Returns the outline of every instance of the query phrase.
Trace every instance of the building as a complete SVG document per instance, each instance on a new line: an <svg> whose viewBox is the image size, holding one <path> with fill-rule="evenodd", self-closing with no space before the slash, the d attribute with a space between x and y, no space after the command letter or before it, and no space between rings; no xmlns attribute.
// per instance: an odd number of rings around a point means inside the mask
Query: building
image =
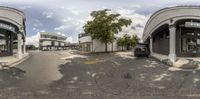
<svg viewBox="0 0 200 99"><path fill-rule="evenodd" d="M84 33L80 33L78 37L79 39L79 47L81 48L78 48L82 51L87 52L105 52L105 44L96 39L92 40L91 38L92 37ZM114 51L118 51L121 49L119 48L121 47L117 46L117 42L116 39L113 43L109 43L107 47L109 52Z"/></svg>
<svg viewBox="0 0 200 99"><path fill-rule="evenodd" d="M148 42L150 44L150 48L152 53L156 53L164 55L167 55L169 59L173 62L175 62L178 56L179 57L191 57L200 56L200 6L177 6L175 7L171 7L162 9L154 13L150 18L146 24L145 29L144 27L143 40L144 42Z"/></svg>
<svg viewBox="0 0 200 99"><path fill-rule="evenodd" d="M26 34L25 27L26 29L25 23L26 19L25 18L25 14L21 11L18 10L14 8L6 7L1 6L0 9L0 57L11 56L15 54L18 58L22 58L24 56L22 55L26 53L26 44L25 46L26 38ZM15 48L17 49L15 53L14 47Z"/></svg>
<svg viewBox="0 0 200 99"><path fill-rule="evenodd" d="M61 35L55 34L57 33L42 32L40 33L39 42L39 49L42 50L62 50L66 49L67 43L66 41L67 37Z"/></svg>

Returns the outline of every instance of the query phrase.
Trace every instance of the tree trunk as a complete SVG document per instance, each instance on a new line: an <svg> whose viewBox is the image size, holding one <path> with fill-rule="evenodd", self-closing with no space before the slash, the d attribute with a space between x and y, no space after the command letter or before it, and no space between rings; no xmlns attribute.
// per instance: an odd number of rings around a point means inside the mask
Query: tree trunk
<svg viewBox="0 0 200 99"><path fill-rule="evenodd" d="M107 43L105 43L105 52L108 52L107 45Z"/></svg>
<svg viewBox="0 0 200 99"><path fill-rule="evenodd" d="M92 53L94 51L93 48L93 38L92 41Z"/></svg>
<svg viewBox="0 0 200 99"><path fill-rule="evenodd" d="M113 51L113 41L112 43L112 53Z"/></svg>
<svg viewBox="0 0 200 99"><path fill-rule="evenodd" d="M122 52L124 50L123 47L125 46L122 46Z"/></svg>

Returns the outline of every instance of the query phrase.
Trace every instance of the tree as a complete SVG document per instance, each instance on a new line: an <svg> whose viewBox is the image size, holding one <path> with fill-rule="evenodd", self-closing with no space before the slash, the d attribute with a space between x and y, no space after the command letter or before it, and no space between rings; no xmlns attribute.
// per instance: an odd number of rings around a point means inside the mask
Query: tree
<svg viewBox="0 0 200 99"><path fill-rule="evenodd" d="M131 38L131 46L133 47L137 46L136 45L139 41L140 40L138 36L137 35L133 35Z"/></svg>
<svg viewBox="0 0 200 99"><path fill-rule="evenodd" d="M120 37L119 39L118 37L117 44L119 46L121 46L122 50L121 48L122 52L125 45L125 38L124 37Z"/></svg>
<svg viewBox="0 0 200 99"><path fill-rule="evenodd" d="M26 49L29 50L34 50L39 49L34 45L26 45Z"/></svg>
<svg viewBox="0 0 200 99"><path fill-rule="evenodd" d="M122 27L126 26L126 27L130 25L133 22L129 19L119 18L120 16L120 14L108 14L108 10L109 11L111 10L105 9L103 10L94 11L90 14L93 18L94 19L90 21L86 21L88 22L83 26L84 30L84 32L90 35L92 39L97 39L101 41L101 42L105 44L105 52L107 52L107 47L108 43L109 43L113 42L114 34L114 33L118 33L118 32L122 31Z"/></svg>
<svg viewBox="0 0 200 99"><path fill-rule="evenodd" d="M124 38L125 42L124 40L126 48L128 50L129 50L132 42L131 41L131 36L125 35L124 34Z"/></svg>
<svg viewBox="0 0 200 99"><path fill-rule="evenodd" d="M129 50L130 50L131 47L136 47L134 46L138 43L139 39L137 35L130 36L128 35L124 35L124 36L119 38L117 41L118 46L121 46L122 48L122 52L123 50L123 49L126 45L126 49Z"/></svg>

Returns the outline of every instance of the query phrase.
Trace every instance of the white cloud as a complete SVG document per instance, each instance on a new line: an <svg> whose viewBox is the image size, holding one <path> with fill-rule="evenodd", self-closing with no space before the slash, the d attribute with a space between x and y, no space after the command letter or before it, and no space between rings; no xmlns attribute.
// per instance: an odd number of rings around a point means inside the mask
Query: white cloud
<svg viewBox="0 0 200 99"><path fill-rule="evenodd" d="M33 45L37 47L39 47L39 31L37 34L26 38L26 44L29 45Z"/></svg>
<svg viewBox="0 0 200 99"><path fill-rule="evenodd" d="M58 27L53 28L55 29L53 30L59 31L67 29L69 26L67 25L62 25Z"/></svg>
<svg viewBox="0 0 200 99"><path fill-rule="evenodd" d="M143 33L143 30L147 21L148 20L150 15L146 16L136 13L134 12L136 11L132 10L120 8L121 9L116 10L116 12L120 13L122 17L131 19L132 20L132 24L130 26L126 27L124 27L121 33L121 35L126 34L132 35L136 35L141 38Z"/></svg>
<svg viewBox="0 0 200 99"><path fill-rule="evenodd" d="M22 6L18 8L24 10L32 8L32 6Z"/></svg>
<svg viewBox="0 0 200 99"><path fill-rule="evenodd" d="M42 13L46 18L53 18L54 13L51 11L46 11Z"/></svg>
<svg viewBox="0 0 200 99"><path fill-rule="evenodd" d="M59 35L66 36L64 33L58 32L56 33Z"/></svg>
<svg viewBox="0 0 200 99"><path fill-rule="evenodd" d="M39 27L43 26L43 24L40 20L36 19L35 18L33 25L35 27Z"/></svg>
<svg viewBox="0 0 200 99"><path fill-rule="evenodd" d="M60 26L54 28L54 30L59 31L61 31L69 29L73 29L75 33L76 32L79 33L79 32L83 30L82 29L83 25L87 22L85 21L89 19L89 17L88 17L85 19L81 19L66 17L68 18L63 19L63 24Z"/></svg>
<svg viewBox="0 0 200 99"><path fill-rule="evenodd" d="M73 37L71 36L67 38L67 42L73 43L74 41L73 42Z"/></svg>
<svg viewBox="0 0 200 99"><path fill-rule="evenodd" d="M80 13L81 12L77 9L73 7L68 7L62 6L59 8L66 10L67 10L73 14L75 15L79 15Z"/></svg>
<svg viewBox="0 0 200 99"><path fill-rule="evenodd" d="M47 32L45 30L41 30L40 32Z"/></svg>

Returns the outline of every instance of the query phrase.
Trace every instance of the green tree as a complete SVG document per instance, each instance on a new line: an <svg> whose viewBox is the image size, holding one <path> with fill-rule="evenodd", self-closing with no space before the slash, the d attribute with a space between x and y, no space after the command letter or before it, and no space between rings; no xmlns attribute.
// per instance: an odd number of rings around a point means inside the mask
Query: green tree
<svg viewBox="0 0 200 99"><path fill-rule="evenodd" d="M125 39L124 37L120 37L119 39L118 37L117 44L119 46L121 46L122 50L121 48L122 52L124 49L123 49L125 45L126 44Z"/></svg>
<svg viewBox="0 0 200 99"><path fill-rule="evenodd" d="M132 44L131 40L131 36L125 35L124 36L125 42L124 40L127 51L128 50L129 50L131 46L131 42Z"/></svg>
<svg viewBox="0 0 200 99"><path fill-rule="evenodd" d="M140 40L138 36L137 35L133 35L131 38L131 39L130 43L131 41L131 46L133 47L137 46L136 45L139 41Z"/></svg>
<svg viewBox="0 0 200 99"><path fill-rule="evenodd" d="M128 51L129 49L130 51L131 47L136 47L134 46L138 43L139 39L137 35L130 36L128 35L124 35L124 36L119 38L117 41L118 46L121 46L122 47L122 51L125 49L123 49L125 46Z"/></svg>
<svg viewBox="0 0 200 99"><path fill-rule="evenodd" d="M122 27L124 26L128 26L133 22L129 19L119 18L120 16L120 14L108 14L108 10L109 11L111 10L105 9L103 10L94 11L90 14L93 18L94 19L90 21L86 21L88 22L83 26L84 30L84 32L90 35L92 39L97 39L101 41L101 42L105 44L105 52L107 52L107 47L108 43L109 43L113 42L114 34L114 33L118 33L118 32L122 31Z"/></svg>

